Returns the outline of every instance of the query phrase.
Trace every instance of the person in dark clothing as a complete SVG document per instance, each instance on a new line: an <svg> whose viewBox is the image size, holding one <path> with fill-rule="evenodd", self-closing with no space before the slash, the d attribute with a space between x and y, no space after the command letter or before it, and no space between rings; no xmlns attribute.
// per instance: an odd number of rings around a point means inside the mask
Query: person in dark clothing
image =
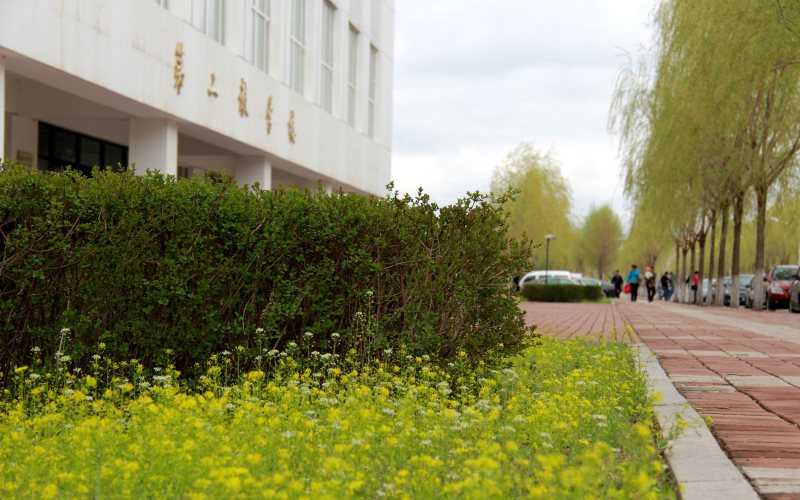
<svg viewBox="0 0 800 500"><path fill-rule="evenodd" d="M638 289L640 281L640 277L641 273L636 264L631 266L631 271L628 273L627 280L628 285L630 285L631 297L631 301L633 302L637 301Z"/></svg>
<svg viewBox="0 0 800 500"><path fill-rule="evenodd" d="M651 266L647 266L644 274L645 278L645 283L647 291L647 298L648 302L652 302L655 296L656 292L656 276Z"/></svg>
<svg viewBox="0 0 800 500"><path fill-rule="evenodd" d="M663 297L664 301L670 301L672 294L671 283L667 271L660 277L660 284L663 291Z"/></svg>
<svg viewBox="0 0 800 500"><path fill-rule="evenodd" d="M620 274L619 270L616 270L615 275L611 278L611 283L614 287L615 293L615 297L620 297L623 288L624 280Z"/></svg>
<svg viewBox="0 0 800 500"><path fill-rule="evenodd" d="M513 289L514 291L518 291L520 290L519 283L522 277L522 274L521 269L517 268L514 273L512 279L512 283Z"/></svg>

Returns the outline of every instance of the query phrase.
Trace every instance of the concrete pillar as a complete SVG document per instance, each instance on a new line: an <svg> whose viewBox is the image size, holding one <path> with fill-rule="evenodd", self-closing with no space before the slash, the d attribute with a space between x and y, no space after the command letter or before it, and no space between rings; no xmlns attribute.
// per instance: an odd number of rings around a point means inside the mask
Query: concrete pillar
<svg viewBox="0 0 800 500"><path fill-rule="evenodd" d="M151 119L131 118L129 130L129 163L135 166L136 175L144 175L148 169L157 170L169 175L177 176L178 136L178 128L176 123L165 119Z"/></svg>
<svg viewBox="0 0 800 500"><path fill-rule="evenodd" d="M6 151L6 141L5 114L6 106L5 102L6 98L5 91L6 74L5 69L5 58L0 54L0 161L4 158L10 158L11 155Z"/></svg>
<svg viewBox="0 0 800 500"><path fill-rule="evenodd" d="M261 190L268 190L272 188L272 166L267 158L259 156L238 156L236 159L235 172L235 177L238 184L253 186L257 183Z"/></svg>

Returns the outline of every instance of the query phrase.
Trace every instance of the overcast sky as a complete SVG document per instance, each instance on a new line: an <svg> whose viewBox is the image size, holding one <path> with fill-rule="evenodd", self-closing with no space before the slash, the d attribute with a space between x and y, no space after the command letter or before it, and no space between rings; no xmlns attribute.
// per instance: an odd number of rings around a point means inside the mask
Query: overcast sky
<svg viewBox="0 0 800 500"><path fill-rule="evenodd" d="M574 213L584 217L592 206L610 202L625 219L616 143L607 132L608 112L616 76L625 63L624 50L634 53L651 42L650 16L655 0L417 0L396 1L396 24L393 161L391 174L400 192L415 192L420 185L439 204L451 203L469 191L487 192L493 168L522 141L533 142L539 150L554 150L563 174L572 187Z"/></svg>

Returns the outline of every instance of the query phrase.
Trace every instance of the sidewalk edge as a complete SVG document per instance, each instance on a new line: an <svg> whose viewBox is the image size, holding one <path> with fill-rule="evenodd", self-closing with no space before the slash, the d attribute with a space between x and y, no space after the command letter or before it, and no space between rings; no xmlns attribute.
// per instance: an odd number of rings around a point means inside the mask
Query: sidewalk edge
<svg viewBox="0 0 800 500"><path fill-rule="evenodd" d="M703 419L677 390L649 348L643 344L633 344L638 367L646 373L650 390L661 394L661 401L654 404L654 411L664 437L669 440L667 445L666 456L675 478L679 485L681 498L707 500L718 499L758 499L759 496L750 483L722 450Z"/></svg>

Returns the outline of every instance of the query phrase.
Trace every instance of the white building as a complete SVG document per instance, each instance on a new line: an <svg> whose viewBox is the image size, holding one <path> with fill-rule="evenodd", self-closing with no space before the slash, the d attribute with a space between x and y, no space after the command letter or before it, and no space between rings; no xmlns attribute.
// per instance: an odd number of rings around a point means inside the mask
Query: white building
<svg viewBox="0 0 800 500"><path fill-rule="evenodd" d="M381 194L390 177L393 61L394 0L0 0L0 121L0 151L3 157L49 170L135 163L137 174L151 168L181 177L223 171L242 184L259 184L263 190L281 185L315 189L320 181L325 189Z"/></svg>

